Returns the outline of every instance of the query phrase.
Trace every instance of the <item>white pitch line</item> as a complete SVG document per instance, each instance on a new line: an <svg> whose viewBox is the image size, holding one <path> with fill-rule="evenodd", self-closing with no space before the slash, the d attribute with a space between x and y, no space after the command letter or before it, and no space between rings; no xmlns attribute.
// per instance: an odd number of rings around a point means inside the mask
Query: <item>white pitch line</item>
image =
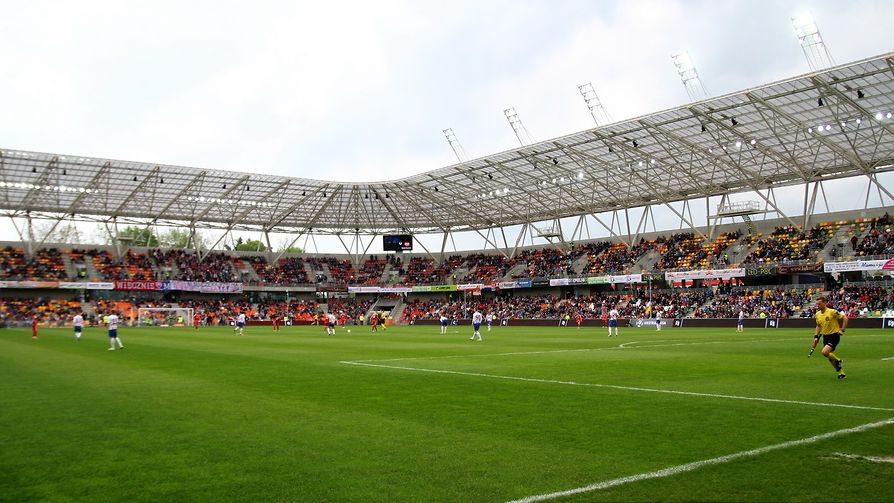
<svg viewBox="0 0 894 503"><path fill-rule="evenodd" d="M644 392L727 399L776 403L868 410L894 412L894 408L887 408L867 406L779 399L762 397L752 397L711 393L705 393L615 385L592 383L580 383L573 381L569 381L521 377L458 371L407 367L379 364L357 361L340 361L341 364L409 371L442 374L470 376L506 380L555 384Z"/></svg>
<svg viewBox="0 0 894 503"><path fill-rule="evenodd" d="M890 360L894 360L894 357L889 357L887 358L883 358L880 360L885 361Z"/></svg>
<svg viewBox="0 0 894 503"><path fill-rule="evenodd" d="M868 456L852 454L840 453L834 453L833 455L836 457L855 460L866 461L876 463L885 463L894 464L894 457L888 456Z"/></svg>
<svg viewBox="0 0 894 503"><path fill-rule="evenodd" d="M742 458L758 456L768 452L815 443L832 438L853 433L857 433L894 424L894 417L885 420L830 432L814 436L735 453L727 455L684 464L655 471L613 479L581 487L556 492L530 496L508 502L511 503L530 503L601 490L644 480L662 478L696 470L706 466L715 465L726 463Z"/></svg>

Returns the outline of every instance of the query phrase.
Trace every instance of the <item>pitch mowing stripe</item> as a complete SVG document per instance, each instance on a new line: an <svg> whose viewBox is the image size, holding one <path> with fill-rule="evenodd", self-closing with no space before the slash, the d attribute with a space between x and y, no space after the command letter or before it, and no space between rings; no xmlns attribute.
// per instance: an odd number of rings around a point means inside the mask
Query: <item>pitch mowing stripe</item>
<svg viewBox="0 0 894 503"><path fill-rule="evenodd" d="M855 409L890 412L894 412L894 408L887 408L867 406L791 400L760 397L752 397L711 393L692 392L686 391L648 388L595 383L580 383L573 381L521 377L458 371L420 368L377 364L358 361L340 361L341 364L410 371L441 374L458 375L506 380L580 386L642 392L671 394L701 397L788 404Z"/></svg>
<svg viewBox="0 0 894 503"><path fill-rule="evenodd" d="M602 351L610 350L664 347L722 344L735 343L770 342L800 340L804 340L804 338L787 338L785 339L758 339L727 341L708 341L668 344L655 344L640 346L629 346L633 344L646 344L653 341L634 341L622 343L617 346L597 348L582 348L555 350L546 350L519 352L512 352L431 356L394 358L388 359L376 359L354 360L356 362L384 362L459 358L476 357L501 356L515 356L562 353Z"/></svg>
<svg viewBox="0 0 894 503"><path fill-rule="evenodd" d="M509 503L530 503L601 490L644 480L662 478L686 472L693 471L706 466L721 464L743 458L757 456L769 452L818 442L828 439L853 433L857 433L894 424L894 417L885 420L830 432L806 438L790 441L709 459L698 461L650 472L605 481L586 486L550 493L525 497L520 499L510 501Z"/></svg>
<svg viewBox="0 0 894 503"><path fill-rule="evenodd" d="M803 337L796 338L758 339L711 341L687 342L668 344L650 344L654 341L634 341L622 343L617 346L598 348L585 348L554 350L545 350L521 352L511 352L432 356L410 357L383 359L373 359L353 360L353 362L386 362L461 358L498 356L517 356L562 353L602 351L624 349L645 349L663 347L669 347L724 344L769 342L800 341L808 340ZM862 337L875 337L884 334L860 334L848 336L849 338ZM632 344L648 344L650 345L632 346ZM881 359L891 361L894 357Z"/></svg>

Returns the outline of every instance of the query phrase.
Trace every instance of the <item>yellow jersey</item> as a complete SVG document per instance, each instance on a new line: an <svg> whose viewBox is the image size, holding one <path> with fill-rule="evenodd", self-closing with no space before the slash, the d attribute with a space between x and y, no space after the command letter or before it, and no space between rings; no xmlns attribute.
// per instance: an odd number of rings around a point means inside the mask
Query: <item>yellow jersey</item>
<svg viewBox="0 0 894 503"><path fill-rule="evenodd" d="M820 335L829 335L841 333L841 324L845 316L835 310L830 308L826 308L825 311L817 311L815 317L817 325L820 329Z"/></svg>

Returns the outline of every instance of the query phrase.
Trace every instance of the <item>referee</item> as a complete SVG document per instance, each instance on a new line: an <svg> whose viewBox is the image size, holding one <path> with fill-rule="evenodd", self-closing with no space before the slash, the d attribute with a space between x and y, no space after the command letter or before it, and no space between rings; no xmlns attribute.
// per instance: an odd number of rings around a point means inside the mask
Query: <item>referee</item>
<svg viewBox="0 0 894 503"><path fill-rule="evenodd" d="M838 379L845 379L846 375L843 369L843 360L837 357L834 352L840 342L841 337L844 333L848 324L848 317L828 307L828 299L825 297L820 297L817 301L816 326L814 348L821 335L823 339L822 355L826 357L838 373Z"/></svg>

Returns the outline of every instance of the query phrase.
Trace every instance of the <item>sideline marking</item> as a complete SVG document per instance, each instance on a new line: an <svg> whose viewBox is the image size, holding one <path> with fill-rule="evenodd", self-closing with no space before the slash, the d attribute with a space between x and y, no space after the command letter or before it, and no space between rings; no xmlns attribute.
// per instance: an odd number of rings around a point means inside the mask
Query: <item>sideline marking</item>
<svg viewBox="0 0 894 503"><path fill-rule="evenodd" d="M643 392L671 394L702 397L765 402L854 409L894 412L894 408L889 408L855 405L826 403L758 397L752 397L711 393L706 393L615 385L546 379L457 371L396 366L371 363L359 361L340 361L341 364L419 372L454 375L458 375L517 381L580 386Z"/></svg>
<svg viewBox="0 0 894 503"><path fill-rule="evenodd" d="M530 503L595 491L639 481L667 477L682 473L696 470L705 466L721 464L747 457L757 456L772 451L819 442L823 440L853 433L857 433L894 424L894 417L885 420L830 432L814 436L744 451L667 468L661 470L613 479L581 487L556 492L530 496L510 501L509 503Z"/></svg>
<svg viewBox="0 0 894 503"><path fill-rule="evenodd" d="M882 358L882 361L893 360L894 360L894 357L890 357L886 358Z"/></svg>

